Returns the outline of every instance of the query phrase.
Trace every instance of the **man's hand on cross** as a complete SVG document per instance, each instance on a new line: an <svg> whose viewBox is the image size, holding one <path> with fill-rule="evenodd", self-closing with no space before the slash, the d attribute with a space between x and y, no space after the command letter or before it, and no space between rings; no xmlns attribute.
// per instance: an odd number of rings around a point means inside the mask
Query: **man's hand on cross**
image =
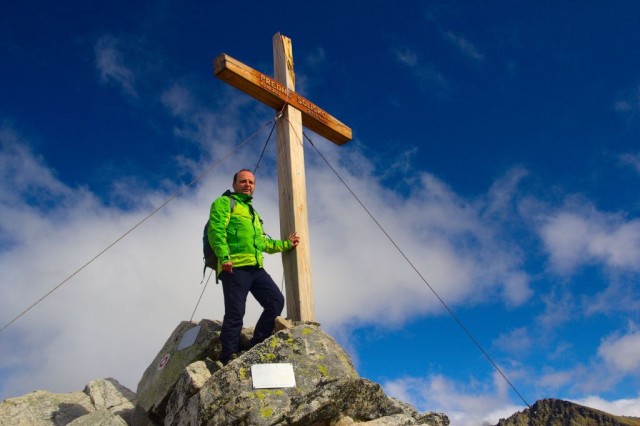
<svg viewBox="0 0 640 426"><path fill-rule="evenodd" d="M300 242L300 237L296 234L298 233L294 232L290 234L288 238L291 243L293 248L297 247L298 246Z"/></svg>

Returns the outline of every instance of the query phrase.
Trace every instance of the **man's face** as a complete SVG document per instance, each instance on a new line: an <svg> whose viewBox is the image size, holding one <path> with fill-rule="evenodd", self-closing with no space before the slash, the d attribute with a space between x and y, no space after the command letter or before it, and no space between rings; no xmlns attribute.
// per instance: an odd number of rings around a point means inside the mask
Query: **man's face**
<svg viewBox="0 0 640 426"><path fill-rule="evenodd" d="M250 195L253 195L255 187L255 178L252 172L246 171L240 171L233 185L234 192L239 193Z"/></svg>

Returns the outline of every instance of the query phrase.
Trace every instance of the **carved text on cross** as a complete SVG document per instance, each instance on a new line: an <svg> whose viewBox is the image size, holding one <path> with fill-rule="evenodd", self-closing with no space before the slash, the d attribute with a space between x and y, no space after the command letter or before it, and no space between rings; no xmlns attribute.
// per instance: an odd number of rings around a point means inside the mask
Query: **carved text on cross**
<svg viewBox="0 0 640 426"><path fill-rule="evenodd" d="M343 144L351 140L352 136L351 129L312 102L288 88L283 84L276 80L247 66L226 54L221 54L214 60L214 74L222 80L277 110L281 110L285 104L289 104L302 112L302 124L314 132L339 145Z"/></svg>

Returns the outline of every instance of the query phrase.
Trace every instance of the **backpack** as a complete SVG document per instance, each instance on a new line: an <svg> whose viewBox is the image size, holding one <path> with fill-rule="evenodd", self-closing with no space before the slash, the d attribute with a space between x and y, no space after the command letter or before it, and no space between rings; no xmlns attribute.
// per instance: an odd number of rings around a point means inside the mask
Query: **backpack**
<svg viewBox="0 0 640 426"><path fill-rule="evenodd" d="M203 271L203 280L207 268L211 268L216 275L216 283L218 283L217 268L218 263L218 259L209 242L208 237L209 225L209 221L207 221L204 228L203 235L203 260L204 264ZM221 195L229 197L230 203L230 212L232 212L234 208L235 204L235 199L229 195L231 195L231 191L227 191Z"/></svg>

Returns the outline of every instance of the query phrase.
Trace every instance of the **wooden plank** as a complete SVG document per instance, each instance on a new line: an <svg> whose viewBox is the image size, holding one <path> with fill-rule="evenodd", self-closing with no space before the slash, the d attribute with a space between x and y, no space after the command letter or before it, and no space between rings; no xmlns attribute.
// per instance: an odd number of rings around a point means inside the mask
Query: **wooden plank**
<svg viewBox="0 0 640 426"><path fill-rule="evenodd" d="M220 79L273 108L280 111L286 103L298 109L302 114L302 124L319 135L338 145L342 145L352 139L352 132L350 128L322 109L304 97L298 94L278 81L246 65L223 53L214 60L214 74Z"/></svg>
<svg viewBox="0 0 640 426"><path fill-rule="evenodd" d="M314 321L313 291L311 277L310 245L307 214L306 184L302 135L303 127L302 112L290 104L283 109L284 119L277 121L278 184L279 192L280 220L281 235L284 239L294 230L301 236L301 243L295 249L282 253L286 287L287 316L296 321ZM276 78L283 83L278 83L288 91L292 92L295 87L294 80L291 40L277 33L273 38L274 65Z"/></svg>

